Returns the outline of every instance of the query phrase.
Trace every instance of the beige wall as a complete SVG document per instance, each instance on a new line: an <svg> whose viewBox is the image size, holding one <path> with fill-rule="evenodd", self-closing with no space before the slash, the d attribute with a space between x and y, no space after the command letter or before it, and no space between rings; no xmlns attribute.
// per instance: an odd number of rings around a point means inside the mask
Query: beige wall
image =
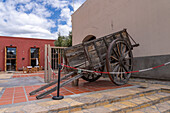
<svg viewBox="0 0 170 113"><path fill-rule="evenodd" d="M159 55L170 54L170 0L88 0L72 15L73 39L73 43L74 45L82 42L83 39L88 35L93 35L97 37L98 38L105 35L121 30L124 28L127 28L130 35L134 38L136 42L140 43L139 47L134 49L134 56L150 56Z"/></svg>

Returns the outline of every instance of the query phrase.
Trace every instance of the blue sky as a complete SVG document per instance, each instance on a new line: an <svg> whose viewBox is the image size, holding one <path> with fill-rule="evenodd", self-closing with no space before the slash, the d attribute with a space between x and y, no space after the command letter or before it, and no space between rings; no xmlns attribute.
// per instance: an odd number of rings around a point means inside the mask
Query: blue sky
<svg viewBox="0 0 170 113"><path fill-rule="evenodd" d="M32 38L53 39L57 39L58 35L59 31L63 36L67 36L70 30L71 31L72 30L71 19L71 14L73 14L73 0L0 0L0 36L4 36L25 37ZM87 0L74 0L74 10L76 10Z"/></svg>

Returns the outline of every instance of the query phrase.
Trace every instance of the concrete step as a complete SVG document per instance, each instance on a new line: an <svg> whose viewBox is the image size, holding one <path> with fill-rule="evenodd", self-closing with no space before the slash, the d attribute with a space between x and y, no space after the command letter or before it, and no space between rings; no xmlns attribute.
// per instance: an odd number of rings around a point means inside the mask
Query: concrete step
<svg viewBox="0 0 170 113"><path fill-rule="evenodd" d="M48 100L32 101L32 103L25 103L16 105L4 106L0 106L0 113L9 113L13 112L22 113L58 113L83 112L101 113L114 112L130 112L156 105L157 104L165 102L169 102L170 98L170 90L169 86L165 85L155 84L151 84L148 88L136 86L130 86L130 87L114 89L110 90L106 90L90 93L86 93L79 95L75 95L68 97L66 97L62 100Z"/></svg>
<svg viewBox="0 0 170 113"><path fill-rule="evenodd" d="M94 105L96 106L92 106L92 103L91 105L92 107L91 108L83 107L84 108L80 111L76 111L75 113L85 113L83 112L92 113L109 113L111 112L116 113L114 112L121 113L125 113L134 111L138 112L139 110L139 113L147 109L149 110L149 107L159 106L158 107L166 104L167 108L160 112L165 112L169 110L170 110L170 106L169 102L170 98L170 91L166 89L160 89L162 90L158 90L152 91L154 90L147 91L140 94L138 94L131 96L127 96L126 98L122 98L122 97L116 101L111 101L108 103L107 103L108 101L104 103L104 102L100 104L100 103ZM163 107L159 108L162 109L162 108ZM152 112L155 113L157 112ZM157 111L159 111L158 109ZM149 112L151 113L151 111ZM143 113L145 113L144 111Z"/></svg>
<svg viewBox="0 0 170 113"><path fill-rule="evenodd" d="M159 103L151 106L149 107L144 108L130 112L128 113L170 113L170 101L166 101L166 102Z"/></svg>

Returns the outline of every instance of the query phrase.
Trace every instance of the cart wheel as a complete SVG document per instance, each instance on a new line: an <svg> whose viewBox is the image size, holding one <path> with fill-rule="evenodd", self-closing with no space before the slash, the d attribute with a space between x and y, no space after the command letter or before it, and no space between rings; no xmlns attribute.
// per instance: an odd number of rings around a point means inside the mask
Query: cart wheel
<svg viewBox="0 0 170 113"><path fill-rule="evenodd" d="M97 73L84 72L82 78L83 79L90 82L93 82L99 79L102 75L103 74ZM104 71L101 69L96 69L98 70L94 70L97 71Z"/></svg>
<svg viewBox="0 0 170 113"><path fill-rule="evenodd" d="M108 74L110 79L111 79L111 81L117 85L123 85L127 83L131 75L131 73L127 73L127 74L121 72L129 72L133 70L133 56L132 51L128 44L125 40L121 39L117 39L113 41L110 45L108 49L108 50L106 58L106 67L108 72L119 72L121 73L113 74Z"/></svg>

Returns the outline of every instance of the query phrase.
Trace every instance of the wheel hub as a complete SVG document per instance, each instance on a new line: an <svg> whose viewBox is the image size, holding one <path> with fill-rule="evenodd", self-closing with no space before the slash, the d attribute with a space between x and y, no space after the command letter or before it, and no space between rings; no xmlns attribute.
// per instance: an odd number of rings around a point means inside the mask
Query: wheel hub
<svg viewBox="0 0 170 113"><path fill-rule="evenodd" d="M124 57L120 57L119 60L119 65L121 66L125 65L125 61Z"/></svg>

